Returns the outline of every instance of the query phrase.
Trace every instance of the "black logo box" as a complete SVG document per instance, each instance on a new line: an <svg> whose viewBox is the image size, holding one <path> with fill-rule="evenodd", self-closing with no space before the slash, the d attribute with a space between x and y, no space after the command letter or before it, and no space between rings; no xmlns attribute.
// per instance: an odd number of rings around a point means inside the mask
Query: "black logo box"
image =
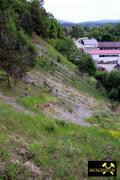
<svg viewBox="0 0 120 180"><path fill-rule="evenodd" d="M112 177L117 176L117 162L115 161L88 161L88 176L108 176L106 177L111 176L114 176ZM99 172L98 170L96 172L92 172L91 169L100 169L104 168L101 166L105 163L107 163L107 167L110 167L110 164L113 163L115 167L114 170L114 174L113 175L109 172L106 172L104 175L103 172ZM108 170L106 168L103 169Z"/></svg>

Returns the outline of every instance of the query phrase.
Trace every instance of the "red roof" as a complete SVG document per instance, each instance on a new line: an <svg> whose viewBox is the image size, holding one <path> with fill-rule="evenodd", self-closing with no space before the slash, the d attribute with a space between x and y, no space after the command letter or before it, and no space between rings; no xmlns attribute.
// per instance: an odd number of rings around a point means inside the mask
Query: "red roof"
<svg viewBox="0 0 120 180"><path fill-rule="evenodd" d="M120 50L102 50L96 49L98 50L92 50L88 52L92 55L105 55L114 54L112 55L116 54L120 54Z"/></svg>

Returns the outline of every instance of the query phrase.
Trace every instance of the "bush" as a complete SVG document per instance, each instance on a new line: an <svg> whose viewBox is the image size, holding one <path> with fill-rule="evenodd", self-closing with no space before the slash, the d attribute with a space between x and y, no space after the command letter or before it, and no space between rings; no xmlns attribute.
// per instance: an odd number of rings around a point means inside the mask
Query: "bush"
<svg viewBox="0 0 120 180"><path fill-rule="evenodd" d="M113 88L118 88L118 87L120 84L120 71L116 70L113 71L109 73L111 74L109 74L107 82L106 87L108 91L112 89Z"/></svg>
<svg viewBox="0 0 120 180"><path fill-rule="evenodd" d="M108 80L108 73L106 71L102 72L101 71L97 71L95 75L96 80L101 83L104 87L106 87Z"/></svg>
<svg viewBox="0 0 120 180"><path fill-rule="evenodd" d="M97 72L95 78L96 76L97 82L98 80L97 86L99 83L99 82L106 88L108 95L109 98L114 101L120 101L120 71L116 70L113 71L109 73L105 72Z"/></svg>
<svg viewBox="0 0 120 180"><path fill-rule="evenodd" d="M57 40L55 48L61 53L69 59L67 60L73 61L71 60L75 60L74 59L73 53L76 51L76 47L72 39L70 38L64 38L66 39L58 40Z"/></svg>
<svg viewBox="0 0 120 180"><path fill-rule="evenodd" d="M31 15L29 11L25 10L21 15L20 18L19 22L20 20L20 25L30 36L32 34L33 30L33 23Z"/></svg>
<svg viewBox="0 0 120 180"><path fill-rule="evenodd" d="M93 60L89 55L86 54L80 59L79 64L79 69L81 73L82 76L85 72L86 73L90 75L90 76L94 76L96 71L96 66Z"/></svg>
<svg viewBox="0 0 120 180"><path fill-rule="evenodd" d="M110 99L114 101L118 101L119 100L118 89L112 88L112 89L109 93L109 95L108 95Z"/></svg>
<svg viewBox="0 0 120 180"><path fill-rule="evenodd" d="M55 132L58 127L57 123L55 122L45 122L44 125L43 125L45 130L49 133L50 133L50 134Z"/></svg>

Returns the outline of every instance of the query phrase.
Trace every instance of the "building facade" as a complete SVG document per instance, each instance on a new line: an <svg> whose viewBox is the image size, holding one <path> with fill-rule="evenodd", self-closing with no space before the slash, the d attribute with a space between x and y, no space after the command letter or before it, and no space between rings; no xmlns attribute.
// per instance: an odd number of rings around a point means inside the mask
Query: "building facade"
<svg viewBox="0 0 120 180"><path fill-rule="evenodd" d="M76 46L79 48L85 50L83 51L91 55L94 60L98 63L100 62L107 63L111 63L109 62L116 63L120 63L120 42L98 42L96 39L92 38L91 39L85 38L81 38L77 41Z"/></svg>
<svg viewBox="0 0 120 180"><path fill-rule="evenodd" d="M120 42L99 42L98 45L98 49L105 50L120 50Z"/></svg>
<svg viewBox="0 0 120 180"><path fill-rule="evenodd" d="M119 63L120 61L120 50L103 50L97 49L95 50L91 50L89 53L95 61L100 62L107 63L111 62L115 63Z"/></svg>

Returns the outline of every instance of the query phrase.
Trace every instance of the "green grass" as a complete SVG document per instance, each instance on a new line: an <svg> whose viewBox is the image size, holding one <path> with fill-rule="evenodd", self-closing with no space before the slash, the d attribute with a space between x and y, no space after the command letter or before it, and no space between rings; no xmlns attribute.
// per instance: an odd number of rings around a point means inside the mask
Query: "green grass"
<svg viewBox="0 0 120 180"><path fill-rule="evenodd" d="M75 77L71 77L70 74L70 72L75 71L77 72L78 70L76 66L70 62L62 55L51 46L51 45L44 41L40 39L38 40L39 44L40 44L47 49L48 53L48 55L45 54L45 55L39 58L38 58L37 62L37 66L38 70L41 69L47 71L51 71L53 73L57 68L56 64L53 62L56 62L59 56L61 61L60 62L61 65L68 67L68 73L66 72L67 73L69 77L65 76L64 78L66 82L70 83L70 85L74 86L77 90L82 91L97 99L106 100L108 101L108 99L106 95L105 89L103 88L99 89L96 89L96 80L94 78L86 77L79 77L81 76L76 74L76 76Z"/></svg>
<svg viewBox="0 0 120 180"><path fill-rule="evenodd" d="M37 59L37 63L36 68L38 68L42 70L50 71L54 71L56 67L56 66L52 60L47 60L49 59L45 57L41 57Z"/></svg>
<svg viewBox="0 0 120 180"><path fill-rule="evenodd" d="M46 90L41 91L40 87L32 87L32 95L23 97L22 92L23 88L20 82L18 84L17 94L13 93L13 89L8 90L6 82L2 82L0 88L1 91L8 95L14 95L19 103L31 110L37 113L34 117L23 113L17 112L10 106L0 100L0 180L8 179L13 180L23 180L30 179L32 173L23 165L29 160L41 169L41 176L37 179L47 179L48 175L53 180L79 180L88 179L87 172L88 167L87 166L89 160L118 160L118 168L120 168L120 117L116 115L105 113L97 113L97 115L86 120L92 124L97 125L93 127L85 127L67 123L62 120L58 121L46 115L41 111L41 107L48 103L52 103L56 102L56 98L54 97ZM68 67L72 71L76 70L76 66L69 62L66 58L61 55L49 44L39 39L39 43L49 52L37 60L37 70L52 71L56 68L56 62L59 55L61 60L61 65ZM92 78L82 78L77 75L74 77L69 77L69 73L65 78L65 82L87 95L94 97L99 100L108 101L105 95L104 88L99 91L96 88L96 81ZM12 161L14 156L15 154L19 160L19 164L14 164ZM21 155L21 150L27 150L26 155ZM115 180L120 180L120 172L118 169L118 175ZM95 180L98 178L89 178ZM4 72L0 72L1 75Z"/></svg>
<svg viewBox="0 0 120 180"><path fill-rule="evenodd" d="M51 178L54 180L64 180L62 179L71 180L75 180L88 178L87 175L87 166L88 160L115 160L120 161L120 150L119 152L120 144L120 137L116 137L116 134L113 134L115 121L111 119L111 127L108 128L104 127L100 128L94 127L85 127L79 126L72 124L68 124L62 121L57 121L49 118L42 114L39 114L34 117L21 113L16 112L9 106L0 101L0 164L1 162L0 171L0 179L3 179L4 176L8 177L8 175L10 179L17 179L19 174L19 179L29 178L31 174L25 167L24 164L28 160L27 157L21 156L20 163L15 165L11 162L12 154L17 153L19 154L20 148L26 146L23 144L28 144L28 150L31 157L31 161L37 166L41 168L42 174L40 179L45 178L50 173ZM120 171L118 171L118 177L115 179L120 179ZM3 161L5 163L5 167L2 166ZM27 100L29 101L31 107L31 100ZM120 125L120 121L116 122Z"/></svg>
<svg viewBox="0 0 120 180"><path fill-rule="evenodd" d="M28 108L35 111L35 112L39 112L42 106L43 106L48 103L52 103L55 102L56 98L49 93L43 93L42 91L41 95L37 96L27 96L19 98L18 97L18 102Z"/></svg>
<svg viewBox="0 0 120 180"><path fill-rule="evenodd" d="M118 115L113 115L111 112L111 115L109 111L109 114L105 112L101 112L103 113L98 113L94 116L87 119L86 121L87 121L93 124L97 124L99 126L97 127L103 128L108 130L119 131L120 131L120 116Z"/></svg>
<svg viewBox="0 0 120 180"><path fill-rule="evenodd" d="M67 81L74 87L78 90L83 92L84 93L85 93L97 99L98 100L103 100L108 101L108 99L104 88L98 89L96 89L96 81L95 79L91 77L87 77L87 76L83 78L79 77L79 78L78 80L78 75L76 78L70 79L67 78L66 81Z"/></svg>
<svg viewBox="0 0 120 180"><path fill-rule="evenodd" d="M42 49L41 50L41 51L43 55L41 58L38 58L37 63L39 66L36 67L45 67L45 64L47 64L47 70L49 70L50 67L51 70L51 64L49 63L52 63L52 65L58 60L58 56L60 59L60 63L65 66L71 69L72 70L76 69L76 66L69 61L60 53L56 50L55 49L55 48L51 46L53 45L48 44L48 43L37 36L34 35L33 40L33 42L38 44L42 47L44 48ZM49 65L49 69L48 66L48 64Z"/></svg>

